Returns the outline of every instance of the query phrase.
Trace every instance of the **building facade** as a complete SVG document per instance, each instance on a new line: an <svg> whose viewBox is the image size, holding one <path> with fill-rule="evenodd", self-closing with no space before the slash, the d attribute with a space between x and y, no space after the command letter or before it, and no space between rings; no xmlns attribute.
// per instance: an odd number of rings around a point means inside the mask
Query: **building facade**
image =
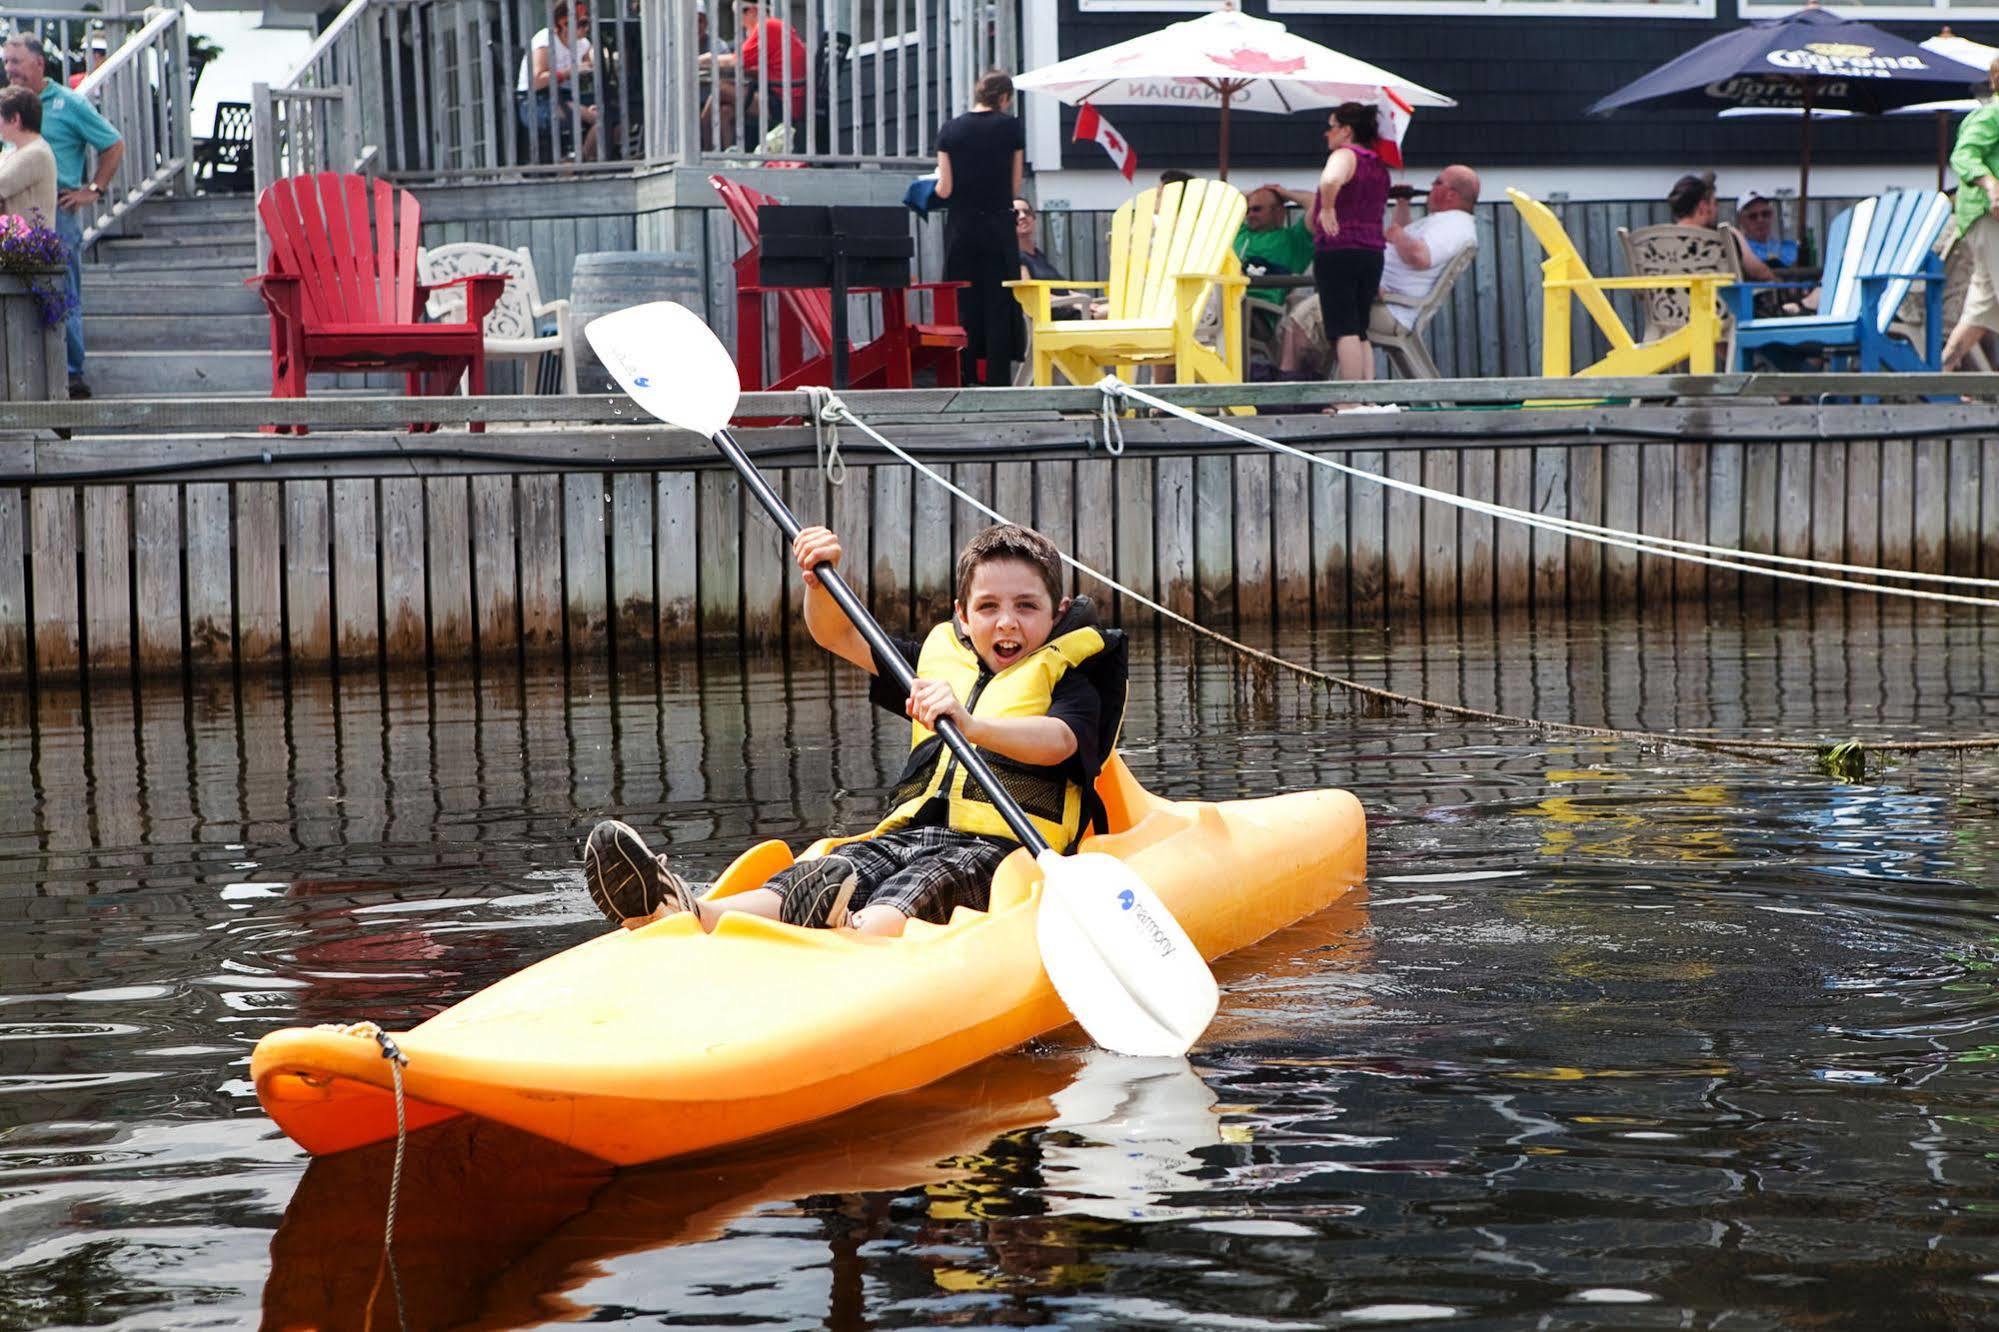
<svg viewBox="0 0 1999 1332"><path fill-rule="evenodd" d="M1576 198L1659 198L1684 171L1715 170L1725 195L1747 186L1796 189L1799 127L1794 118L1717 119L1708 113L1629 109L1603 118L1584 114L1592 102L1722 31L1795 11L1795 4L1742 0L1245 0L1244 10L1457 99L1456 109L1418 111L1405 148L1411 180L1449 160L1470 163L1498 182ZM1914 115L1814 123L1813 194L1858 195L1897 185L1935 184L1939 129L1932 115ZM1022 0L1024 63L1032 66L1093 50L1214 8L1208 0ZM1025 107L1043 200L1096 208L1119 194L1098 147L1068 141L1075 111L1029 95ZM1299 184L1322 162L1323 111L1289 117L1237 116L1230 173L1243 185L1275 177ZM1142 168L1213 169L1219 125L1213 111L1104 108L1141 154ZM1864 4L1836 10L1918 41L1948 29L1970 39L1999 45L1999 6L1940 0L1932 5Z"/></svg>

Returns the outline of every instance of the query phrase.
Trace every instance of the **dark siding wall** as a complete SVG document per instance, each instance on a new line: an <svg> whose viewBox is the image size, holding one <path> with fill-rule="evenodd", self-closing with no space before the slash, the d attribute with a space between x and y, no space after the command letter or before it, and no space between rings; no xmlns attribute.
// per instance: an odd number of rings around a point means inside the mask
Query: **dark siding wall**
<svg viewBox="0 0 1999 1332"><path fill-rule="evenodd" d="M1799 126L1784 120L1719 121L1703 113L1626 110L1608 118L1583 115L1590 103L1719 32L1738 26L1733 0L1722 0L1715 20L1270 15L1261 0L1246 0L1246 11L1281 21L1295 33L1381 66L1457 99L1457 109L1418 111L1409 151L1417 160L1457 159L1479 166L1658 165L1662 173L1735 164L1796 163ZM1814 125L1814 163L1934 162L1935 121L1921 116L1856 120ZM1143 163L1193 163L1215 159L1218 119L1215 113L1126 107L1105 110L1138 147ZM1289 118L1254 115L1234 117L1232 166L1294 168L1319 158L1323 111ZM1082 12L1073 0L1061 0L1060 50L1065 59L1191 15ZM1950 26L1959 35L1999 45L1999 23L1971 23L1955 15ZM1106 160L1093 145L1065 147L1064 166L1094 168ZM1936 34L1935 23L1882 24L1914 41ZM1073 110L1064 108L1065 141L1073 126Z"/></svg>

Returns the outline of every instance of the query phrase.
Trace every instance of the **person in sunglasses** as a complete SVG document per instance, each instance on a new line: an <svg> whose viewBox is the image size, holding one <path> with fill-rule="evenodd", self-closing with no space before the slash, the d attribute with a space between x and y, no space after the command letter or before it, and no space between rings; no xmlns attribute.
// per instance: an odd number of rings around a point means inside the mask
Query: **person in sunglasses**
<svg viewBox="0 0 1999 1332"><path fill-rule="evenodd" d="M1798 261L1798 242L1779 235L1777 207L1774 200L1752 187L1738 196L1734 224L1747 247L1759 259L1772 268L1794 268Z"/></svg>

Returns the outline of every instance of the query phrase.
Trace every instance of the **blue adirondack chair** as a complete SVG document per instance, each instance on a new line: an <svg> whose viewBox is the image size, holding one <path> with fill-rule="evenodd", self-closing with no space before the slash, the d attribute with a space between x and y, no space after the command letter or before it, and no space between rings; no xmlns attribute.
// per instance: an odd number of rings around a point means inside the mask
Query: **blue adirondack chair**
<svg viewBox="0 0 1999 1332"><path fill-rule="evenodd" d="M1857 204L1835 217L1828 231L1818 313L1758 319L1751 317L1754 291L1760 287L1791 284L1738 284L1722 291L1736 319L1737 369L1749 369L1756 348L1775 346L1822 351L1833 364L1860 371L1933 371L1941 369L1943 269L1934 247L1952 212L1948 199L1936 191L1895 191ZM1924 346L1919 348L1889 330L1914 281L1923 280L1925 309Z"/></svg>

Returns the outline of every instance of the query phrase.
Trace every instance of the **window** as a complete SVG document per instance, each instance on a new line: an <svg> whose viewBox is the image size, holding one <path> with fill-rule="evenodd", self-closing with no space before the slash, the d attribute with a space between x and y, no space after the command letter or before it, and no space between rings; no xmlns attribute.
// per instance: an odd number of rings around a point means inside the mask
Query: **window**
<svg viewBox="0 0 1999 1332"><path fill-rule="evenodd" d="M1984 21L1999 19L1999 0L1838 0L1841 16L1864 20L1896 18L1942 20L1954 15ZM1796 5L1775 0L1741 0L1740 6L1743 17L1775 17L1797 11Z"/></svg>
<svg viewBox="0 0 1999 1332"><path fill-rule="evenodd" d="M1269 0L1272 14L1377 14L1514 17L1631 17L1704 19L1716 17L1716 0ZM1771 0L1771 12L1793 12L1798 4ZM1746 10L1752 0L1742 0Z"/></svg>
<svg viewBox="0 0 1999 1332"><path fill-rule="evenodd" d="M1133 12L1200 13L1211 12L1221 7L1215 0L1078 0L1079 11L1088 12Z"/></svg>

